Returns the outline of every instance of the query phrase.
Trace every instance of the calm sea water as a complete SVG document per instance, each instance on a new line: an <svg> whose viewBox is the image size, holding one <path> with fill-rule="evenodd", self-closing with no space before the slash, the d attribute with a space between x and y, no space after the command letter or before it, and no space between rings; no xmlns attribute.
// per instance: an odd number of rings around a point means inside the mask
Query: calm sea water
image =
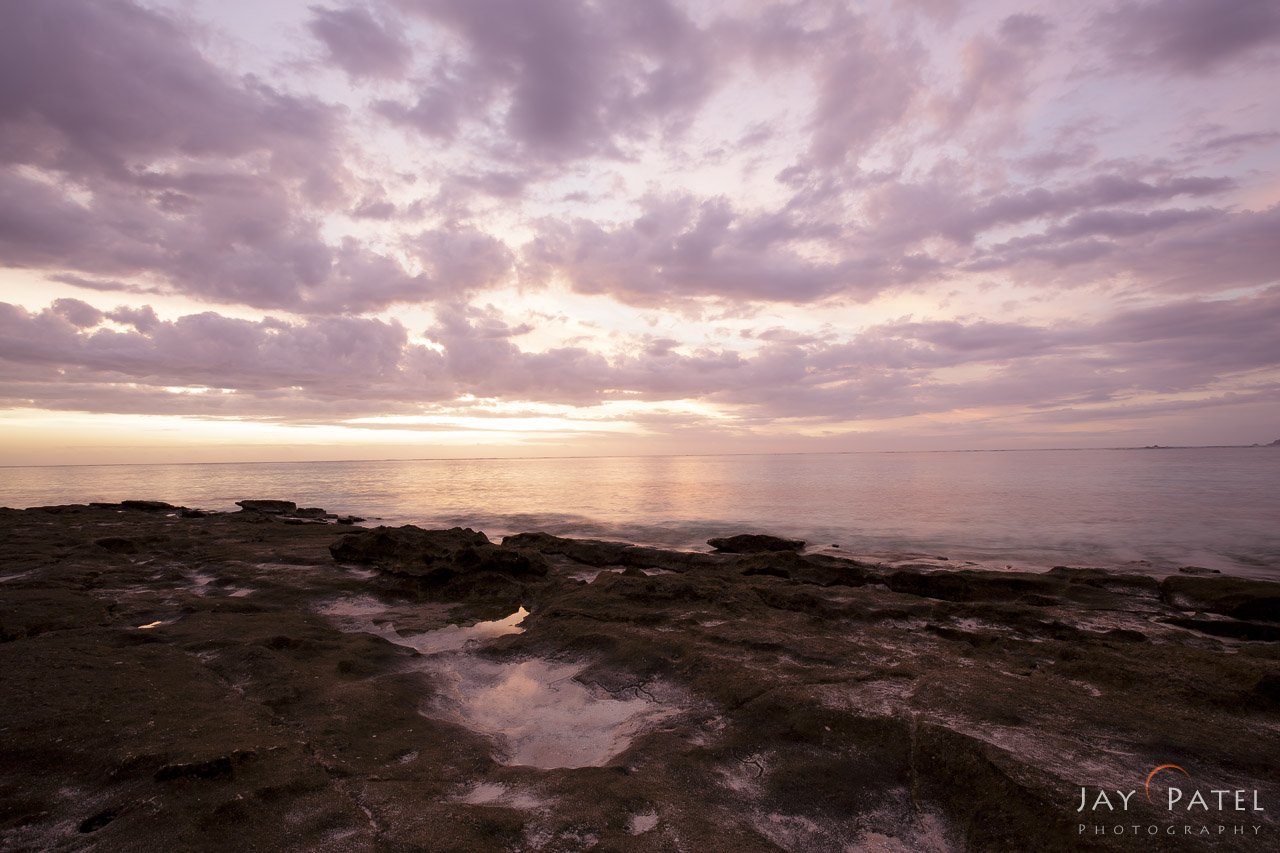
<svg viewBox="0 0 1280 853"><path fill-rule="evenodd" d="M22 506L145 498L210 509L230 509L241 498L282 498L395 523L472 526L495 536L527 530L617 539L684 548L700 548L709 536L757 530L793 536L848 554L901 559L916 555L947 556L954 566L968 559L985 566L1032 568L1063 564L1158 570L1194 564L1244 575L1280 577L1280 448L1197 448L1189 449L690 456L495 460L446 460L0 468L0 505Z"/></svg>

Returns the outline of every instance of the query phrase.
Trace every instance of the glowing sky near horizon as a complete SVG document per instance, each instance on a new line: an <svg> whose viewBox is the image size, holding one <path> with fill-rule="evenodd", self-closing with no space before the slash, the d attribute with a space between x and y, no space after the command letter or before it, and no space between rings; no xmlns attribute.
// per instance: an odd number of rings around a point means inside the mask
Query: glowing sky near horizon
<svg viewBox="0 0 1280 853"><path fill-rule="evenodd" d="M586 0L380 0L310 3L203 0L0 0L0 464L495 455L552 455L1256 443L1280 438L1280 124L1280 5L1262 0L1114 0L1074 4L948 0L597 2Z"/></svg>

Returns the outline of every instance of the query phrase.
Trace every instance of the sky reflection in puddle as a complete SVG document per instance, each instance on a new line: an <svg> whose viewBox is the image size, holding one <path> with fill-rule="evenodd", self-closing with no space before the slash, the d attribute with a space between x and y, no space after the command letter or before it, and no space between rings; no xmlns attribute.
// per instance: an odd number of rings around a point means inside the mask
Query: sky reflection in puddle
<svg viewBox="0 0 1280 853"><path fill-rule="evenodd" d="M522 607L504 619L478 622L471 625L447 625L438 629L416 633L402 632L396 628L397 609L369 595L360 595L327 603L319 608L320 613L336 621L343 630L373 634L401 646L413 649L421 654L430 655L463 649L471 641L483 642L503 635L520 633L524 630L519 626L530 613Z"/></svg>
<svg viewBox="0 0 1280 853"><path fill-rule="evenodd" d="M601 766L624 750L638 733L657 722L676 713L675 709L641 697L616 698L573 679L587 667L581 663L561 663L535 658L512 662L494 662L467 655L454 657L438 670L448 685L431 708L495 739L499 745L499 759L503 764L531 766L544 769Z"/></svg>
<svg viewBox="0 0 1280 853"><path fill-rule="evenodd" d="M529 614L524 607L503 619L462 626L455 625L416 634L399 634L392 620L396 609L370 596L358 596L328 603L319 610L347 631L370 633L428 656L421 668L439 678L442 688L423 713L452 719L495 740L499 759L503 764L531 766L544 769L601 766L626 748L637 733L678 712L676 706L641 697L639 689L622 698L574 680L588 665L582 662L558 662L535 657L510 662L486 660L471 652L475 645L503 635L523 632L520 625Z"/></svg>
<svg viewBox="0 0 1280 853"><path fill-rule="evenodd" d="M528 791L499 783L482 782L474 785L461 794L454 797L452 801L474 805L500 805L528 811L546 808L547 802Z"/></svg>

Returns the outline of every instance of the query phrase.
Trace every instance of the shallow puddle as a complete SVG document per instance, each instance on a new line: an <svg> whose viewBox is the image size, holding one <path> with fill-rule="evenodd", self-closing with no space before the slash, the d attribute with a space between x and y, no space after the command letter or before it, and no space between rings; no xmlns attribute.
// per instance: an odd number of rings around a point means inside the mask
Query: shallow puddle
<svg viewBox="0 0 1280 853"><path fill-rule="evenodd" d="M582 663L561 663L535 658L506 664L463 655L447 660L439 670L447 687L431 707L496 740L501 763L546 769L600 766L624 750L638 733L677 712L675 707L637 696L619 698L574 680L587 666Z"/></svg>
<svg viewBox="0 0 1280 853"><path fill-rule="evenodd" d="M449 625L440 629L413 636L403 637L399 640L400 644L413 648L423 654L432 654L463 649L469 642L479 642L505 635L524 632L520 625L529 614L525 608L520 607L517 611L504 619L478 622L469 626Z"/></svg>
<svg viewBox="0 0 1280 853"><path fill-rule="evenodd" d="M438 629L413 633L402 628L413 616L405 611L410 606L393 607L371 596L363 595L329 602L318 609L320 613L333 619L346 631L369 633L383 638L397 645L413 649L421 654L430 655L463 649L471 641L481 642L504 635L523 632L519 625L528 615L528 611L522 607L505 619L479 622L469 626L449 625Z"/></svg>
<svg viewBox="0 0 1280 853"><path fill-rule="evenodd" d="M656 812L647 812L631 815L628 820L627 829L628 833L632 835L640 835L653 829L657 826L659 818Z"/></svg>
<svg viewBox="0 0 1280 853"><path fill-rule="evenodd" d="M211 594L239 598L246 597L252 593L252 588L238 587L220 583L215 575L197 570L186 574L189 590L192 594L203 597Z"/></svg>
<svg viewBox="0 0 1280 853"><path fill-rule="evenodd" d="M498 759L504 764L530 766L544 769L601 766L625 749L639 732L678 712L678 703L658 701L653 686L639 685L617 695L574 680L589 664L532 658L509 662L488 660L473 653L476 647L493 638L523 631L520 625L529 614L523 607L503 619L413 633L398 630L395 622L408 620L407 606L393 607L369 595L331 601L318 609L346 631L370 633L427 656L420 668L436 678L440 688L423 713L452 719L494 740Z"/></svg>
<svg viewBox="0 0 1280 853"><path fill-rule="evenodd" d="M569 575L572 579L584 582L589 584L594 582L599 575L606 573L614 573L621 574L624 570L623 566L622 567L608 568L591 569L574 572Z"/></svg>
<svg viewBox="0 0 1280 853"><path fill-rule="evenodd" d="M538 810L547 807L546 801L525 790L498 783L486 782L476 784L463 793L453 798L454 802L476 805L500 805L528 811Z"/></svg>
<svg viewBox="0 0 1280 853"><path fill-rule="evenodd" d="M617 567L592 569L577 571L570 574L571 579L582 581L586 583L592 583L602 574L608 573L619 574L626 572L626 567L616 566ZM646 576L652 576L674 574L671 570L657 568L646 568L639 570Z"/></svg>
<svg viewBox="0 0 1280 853"><path fill-rule="evenodd" d="M338 566L343 571L361 580L370 580L378 576L379 572L375 570L362 567L342 564Z"/></svg>

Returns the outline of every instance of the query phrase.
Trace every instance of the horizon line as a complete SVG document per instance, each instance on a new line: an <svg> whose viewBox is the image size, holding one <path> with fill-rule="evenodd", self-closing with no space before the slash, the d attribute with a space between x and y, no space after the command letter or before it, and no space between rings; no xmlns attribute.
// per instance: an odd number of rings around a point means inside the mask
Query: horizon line
<svg viewBox="0 0 1280 853"><path fill-rule="evenodd" d="M384 462L448 462L612 459L728 457L737 456L785 456L929 453L997 453L1207 449L1249 449L1275 446L1275 442L1267 444L1162 445L1090 447L981 448L890 450L796 451L756 451L732 452L577 455L481 456L465 457L398 457L359 459L255 460L192 461L182 462L120 462L21 464L0 465L0 470L39 468L180 466L215 465L283 465L338 464Z"/></svg>

